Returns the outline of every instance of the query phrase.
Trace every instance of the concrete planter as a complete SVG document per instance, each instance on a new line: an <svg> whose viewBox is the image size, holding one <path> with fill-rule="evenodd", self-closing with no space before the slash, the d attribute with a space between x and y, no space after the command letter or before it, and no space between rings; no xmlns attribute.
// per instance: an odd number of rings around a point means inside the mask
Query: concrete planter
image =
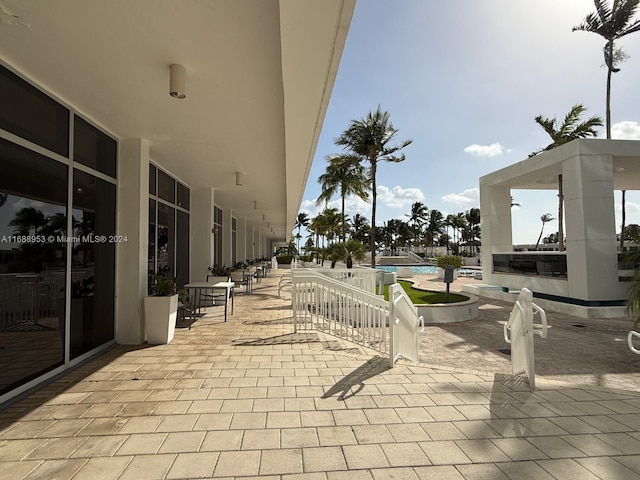
<svg viewBox="0 0 640 480"><path fill-rule="evenodd" d="M174 336L177 316L178 300L178 294L171 296L153 296L145 297L145 329L148 344L153 345L166 344L170 343Z"/></svg>
<svg viewBox="0 0 640 480"><path fill-rule="evenodd" d="M420 304L416 305L419 316L423 316L425 324L437 324L461 322L474 319L479 316L479 297L465 293L469 300L462 302L442 304Z"/></svg>

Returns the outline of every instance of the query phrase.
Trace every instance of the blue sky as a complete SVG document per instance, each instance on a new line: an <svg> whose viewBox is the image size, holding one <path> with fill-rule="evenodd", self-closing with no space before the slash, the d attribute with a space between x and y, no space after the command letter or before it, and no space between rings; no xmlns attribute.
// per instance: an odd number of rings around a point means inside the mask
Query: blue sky
<svg viewBox="0 0 640 480"><path fill-rule="evenodd" d="M525 1L503 0L460 0L453 2L426 0L358 0L300 211L313 217L322 209L314 204L321 191L316 179L325 171L327 155L341 152L333 140L354 121L380 106L389 113L399 141L410 138L414 142L404 150L407 159L402 164L380 163L377 176L378 192L377 224L392 218L405 218L413 202L419 201L445 215L479 207L478 177L527 158L531 152L550 143L548 136L533 120L536 115L561 118L578 102L589 108L587 114L604 117L606 70L603 66L603 39L595 34L571 31L594 7L592 0L545 0ZM619 43L630 57L612 79L612 110L613 138L640 139L640 32L623 38ZM557 192L513 190L514 200L522 205L513 209L513 243L535 243L541 228L540 216L548 212L557 217ZM640 192L627 192L627 223L640 223ZM371 207L358 199L348 199L347 215L359 213L370 219ZM546 224L545 234L557 231L556 220ZM616 192L616 216L620 211L620 193ZM339 207L338 197L329 206ZM604 128L597 135L604 138Z"/></svg>

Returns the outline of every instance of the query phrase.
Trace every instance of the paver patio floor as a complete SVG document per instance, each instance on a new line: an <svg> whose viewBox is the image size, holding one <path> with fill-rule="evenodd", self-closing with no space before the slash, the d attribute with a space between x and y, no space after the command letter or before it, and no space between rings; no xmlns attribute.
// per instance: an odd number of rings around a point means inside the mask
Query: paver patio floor
<svg viewBox="0 0 640 480"><path fill-rule="evenodd" d="M118 346L0 412L0 479L184 479L188 478L301 480L456 479L640 479L640 392L578 383L558 385L542 380L534 393L520 379L499 371L485 372L475 365L428 366L401 361L394 369L388 368L388 360L372 352L318 332L292 333L290 307L277 297L276 285L282 272L277 270L255 286L254 295L237 295L234 314L224 324L220 307L214 307L190 329L179 328L172 344L161 346Z"/></svg>

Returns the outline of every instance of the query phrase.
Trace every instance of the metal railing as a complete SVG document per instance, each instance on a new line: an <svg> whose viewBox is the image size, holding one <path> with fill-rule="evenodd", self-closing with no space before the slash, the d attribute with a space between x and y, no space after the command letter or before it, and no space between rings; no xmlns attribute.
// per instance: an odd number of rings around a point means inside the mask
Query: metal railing
<svg viewBox="0 0 640 480"><path fill-rule="evenodd" d="M411 251L407 251L407 256L412 260L417 263L422 263L420 264L426 263L424 258Z"/></svg>
<svg viewBox="0 0 640 480"><path fill-rule="evenodd" d="M504 338L506 342L511 344L511 351L512 373L516 375L525 374L531 389L535 390L535 379L534 334L539 335L542 339L547 337L548 328L546 314L542 308L533 303L533 293L524 287L520 292L508 320L504 325ZM535 314L540 314L541 324L533 324L533 318Z"/></svg>
<svg viewBox="0 0 640 480"><path fill-rule="evenodd" d="M355 267L350 269L342 268L314 268L314 271L333 279L371 293L375 293L377 270L366 267Z"/></svg>
<svg viewBox="0 0 640 480"><path fill-rule="evenodd" d="M417 361L417 330L419 322L416 311L404 292L398 294L395 289L393 298L386 302L383 297L320 273L317 269L292 269L292 300L294 331L305 330L318 330L377 351L390 357L391 365L400 356ZM390 340L395 333L393 346ZM400 285L394 285L401 290Z"/></svg>

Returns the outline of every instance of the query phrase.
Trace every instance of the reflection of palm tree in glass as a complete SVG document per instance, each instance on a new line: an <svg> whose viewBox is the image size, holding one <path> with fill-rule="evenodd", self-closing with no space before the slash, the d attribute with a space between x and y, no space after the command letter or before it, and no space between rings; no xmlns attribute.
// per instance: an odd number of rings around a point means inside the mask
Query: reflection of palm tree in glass
<svg viewBox="0 0 640 480"><path fill-rule="evenodd" d="M0 207L2 207L6 202L8 198L8 194L6 193L0 193Z"/></svg>
<svg viewBox="0 0 640 480"><path fill-rule="evenodd" d="M10 226L15 227L14 232L17 235L30 235L32 227L34 230L34 235L38 235L39 233L38 229L44 227L46 220L43 212L32 207L25 207L18 211L13 219L9 223Z"/></svg>

